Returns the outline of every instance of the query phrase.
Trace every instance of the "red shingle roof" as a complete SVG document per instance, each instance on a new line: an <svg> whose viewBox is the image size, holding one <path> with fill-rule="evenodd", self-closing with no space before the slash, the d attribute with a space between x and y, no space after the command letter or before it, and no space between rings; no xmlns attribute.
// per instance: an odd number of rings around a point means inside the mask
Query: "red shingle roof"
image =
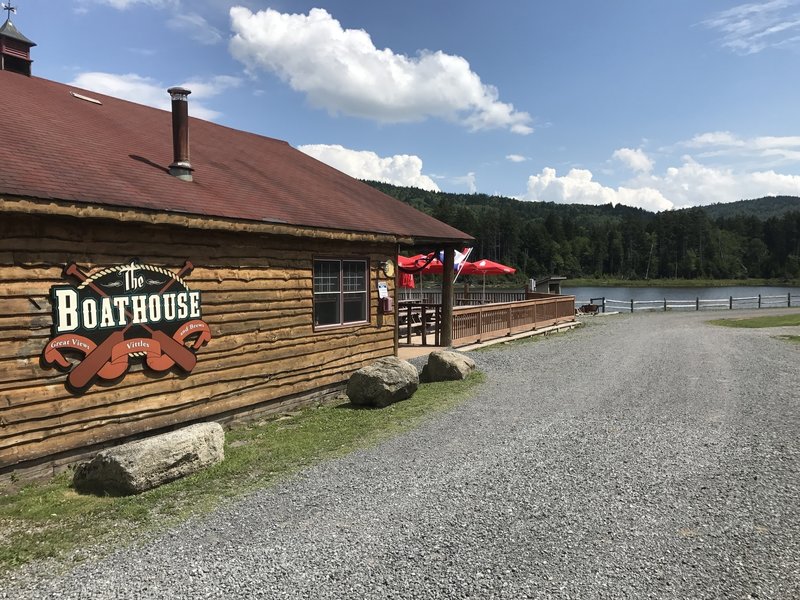
<svg viewBox="0 0 800 600"><path fill-rule="evenodd" d="M194 182L184 182L168 174L167 167L172 161L171 114L163 111L38 78L0 71L0 105L7 110L0 132L0 194L69 201L107 206L141 208L245 220L284 223L291 225L393 235L443 241L467 240L471 237L292 148L288 143L190 117L190 159L194 169ZM73 97L71 91L100 100L102 106Z"/></svg>

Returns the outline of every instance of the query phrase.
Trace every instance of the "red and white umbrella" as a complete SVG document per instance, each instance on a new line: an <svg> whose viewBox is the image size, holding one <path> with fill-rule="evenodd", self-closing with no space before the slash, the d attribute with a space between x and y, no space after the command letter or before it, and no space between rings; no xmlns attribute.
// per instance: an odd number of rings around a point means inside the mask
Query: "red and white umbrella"
<svg viewBox="0 0 800 600"><path fill-rule="evenodd" d="M398 266L402 269L413 269L415 270L421 266L426 258L426 255L422 254L418 254L410 257L406 257L399 254L397 258Z"/></svg>
<svg viewBox="0 0 800 600"><path fill-rule="evenodd" d="M473 262L467 262L462 269L462 274L477 275L495 275L514 274L517 269L486 259Z"/></svg>
<svg viewBox="0 0 800 600"><path fill-rule="evenodd" d="M443 269L441 261L430 254L419 254L409 257L398 256L398 264L401 270L406 269L413 271L414 274L441 274Z"/></svg>
<svg viewBox="0 0 800 600"><path fill-rule="evenodd" d="M485 302L485 279L486 275L501 275L514 274L517 269L486 259L482 259L478 261L465 263L460 273L467 275L483 275L483 295L482 302Z"/></svg>

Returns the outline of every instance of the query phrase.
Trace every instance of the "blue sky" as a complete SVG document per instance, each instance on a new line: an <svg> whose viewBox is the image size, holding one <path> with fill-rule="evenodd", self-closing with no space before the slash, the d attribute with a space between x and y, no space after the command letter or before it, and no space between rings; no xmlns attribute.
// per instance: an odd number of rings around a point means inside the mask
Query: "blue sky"
<svg viewBox="0 0 800 600"><path fill-rule="evenodd" d="M781 194L800 195L800 138L797 67L800 56L800 0L772 0L754 3L686 0L430 1L340 0L300 1L154 0L18 0L14 24L39 45L33 49L34 75L167 109L167 87L181 83L191 89L190 115L280 139L354 176L451 192L476 192L555 202L622 203L657 210Z"/></svg>

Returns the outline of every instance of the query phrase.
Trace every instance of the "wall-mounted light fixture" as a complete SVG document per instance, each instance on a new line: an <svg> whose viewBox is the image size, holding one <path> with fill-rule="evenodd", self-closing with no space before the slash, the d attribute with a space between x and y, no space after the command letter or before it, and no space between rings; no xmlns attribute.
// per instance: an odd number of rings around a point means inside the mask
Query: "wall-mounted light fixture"
<svg viewBox="0 0 800 600"><path fill-rule="evenodd" d="M395 272L395 267L394 262L390 259L388 259L379 263L379 268L381 269L385 276L390 278L394 276Z"/></svg>

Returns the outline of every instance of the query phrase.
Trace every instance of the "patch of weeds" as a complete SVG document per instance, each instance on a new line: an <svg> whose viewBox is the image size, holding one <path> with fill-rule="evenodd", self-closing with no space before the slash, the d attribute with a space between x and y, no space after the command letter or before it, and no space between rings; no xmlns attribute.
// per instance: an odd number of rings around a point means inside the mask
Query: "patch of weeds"
<svg viewBox="0 0 800 600"><path fill-rule="evenodd" d="M796 344L800 344L800 335L780 335L782 336L777 336L777 338L783 340Z"/></svg>
<svg viewBox="0 0 800 600"><path fill-rule="evenodd" d="M200 513L210 511L225 501L265 487L315 462L343 455L355 449L369 446L413 427L434 414L453 407L465 400L484 377L477 372L465 381L422 384L412 398L383 409L362 409L354 407L345 401L307 409L282 418L232 430L226 433L225 461L188 477L135 496L125 497L107 497L78 494L71 486L71 473L65 473L44 484L30 485L13 494L0 495L0 573L33 560L52 557L63 558L69 551L98 545L109 550L116 545L129 543Z"/></svg>

